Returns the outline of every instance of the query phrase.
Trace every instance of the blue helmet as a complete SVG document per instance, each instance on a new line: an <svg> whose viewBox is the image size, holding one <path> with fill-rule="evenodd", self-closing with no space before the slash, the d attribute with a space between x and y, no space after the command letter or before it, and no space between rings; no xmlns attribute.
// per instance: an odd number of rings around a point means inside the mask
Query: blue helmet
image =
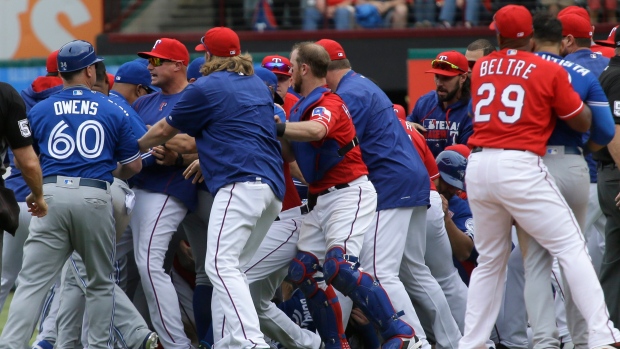
<svg viewBox="0 0 620 349"><path fill-rule="evenodd" d="M103 59L97 56L93 47L89 42L81 40L74 40L62 46L58 53L58 72L69 72L81 70L97 62L103 61Z"/></svg>
<svg viewBox="0 0 620 349"><path fill-rule="evenodd" d="M446 150L437 155L436 161L441 178L449 184L461 190L465 190L465 175L467 163L467 159L456 151Z"/></svg>
<svg viewBox="0 0 620 349"><path fill-rule="evenodd" d="M205 62L205 56L201 56L197 58L193 60L192 60L187 69L187 79L189 80L193 78L197 80L199 78L203 76L203 75L200 70L202 66Z"/></svg>

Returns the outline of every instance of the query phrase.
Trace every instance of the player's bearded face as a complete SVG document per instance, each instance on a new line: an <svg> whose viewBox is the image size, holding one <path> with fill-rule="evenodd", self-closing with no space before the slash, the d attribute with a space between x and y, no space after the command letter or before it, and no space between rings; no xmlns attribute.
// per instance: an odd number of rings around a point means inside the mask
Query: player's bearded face
<svg viewBox="0 0 620 349"><path fill-rule="evenodd" d="M448 79L444 79L436 88L439 100L442 102L447 102L451 101L455 99L461 87L459 76Z"/></svg>
<svg viewBox="0 0 620 349"><path fill-rule="evenodd" d="M302 87L302 79L301 74L299 69L295 69L293 72L293 90L297 93L301 93Z"/></svg>

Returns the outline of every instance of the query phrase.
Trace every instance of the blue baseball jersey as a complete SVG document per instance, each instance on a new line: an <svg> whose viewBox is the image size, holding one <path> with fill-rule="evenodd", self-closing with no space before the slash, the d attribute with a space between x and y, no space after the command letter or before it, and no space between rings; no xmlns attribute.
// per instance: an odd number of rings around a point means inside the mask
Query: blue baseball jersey
<svg viewBox="0 0 620 349"><path fill-rule="evenodd" d="M452 104L447 106L446 110L443 109L443 103L439 99L436 91L432 91L420 97L416 103L412 112L407 118L407 120L421 125L425 127L427 131L424 135L427 141L428 146L435 157L448 146L455 144L466 144L473 131L472 119L468 114L468 105L472 99L464 100L460 100Z"/></svg>
<svg viewBox="0 0 620 349"><path fill-rule="evenodd" d="M593 52L589 49L581 49L566 56L565 59L579 64L590 70L593 75L598 79L609 63L609 58ZM587 154L585 158L588 164L592 184L597 182L597 162L592 158L592 154Z"/></svg>
<svg viewBox="0 0 620 349"><path fill-rule="evenodd" d="M27 88L21 91L20 94L25 103L27 113L32 107L41 101L46 99L50 96L62 90L63 86L61 81L57 81L61 78L43 76L45 77L39 77ZM11 169L11 173L5 180L5 187L14 191L17 202L25 202L25 198L31 191L24 180L20 170L15 166L13 152L8 148L8 159Z"/></svg>
<svg viewBox="0 0 620 349"><path fill-rule="evenodd" d="M133 132L137 139L141 138L148 130L145 125L141 118L138 114L128 102L125 97L115 91L110 91L109 96L108 96L111 101L118 105L128 113L128 120ZM141 154L142 158L143 168L156 164L156 158L149 153Z"/></svg>
<svg viewBox="0 0 620 349"><path fill-rule="evenodd" d="M587 68L579 64L549 53L548 52L535 53L543 58L557 63L566 69L570 76L570 80L573 87L580 96L583 101L589 106L592 112L592 126L590 132L582 133L576 131L571 128L563 120L558 120L555 128L547 144L554 145L577 146L583 148L588 139L598 144L605 145L610 142L614 135L614 123L607 98L596 76ZM589 166L590 170L591 182L596 182L596 167Z"/></svg>
<svg viewBox="0 0 620 349"><path fill-rule="evenodd" d="M282 201L285 188L282 167L283 163L280 146L275 131L273 98L270 91L259 77L253 75L249 76L225 71L220 71L201 78L186 88L183 95L166 119L170 125L196 138L201 169L209 190L214 196L222 186L237 182L255 181L259 179L270 186L276 196Z"/></svg>
<svg viewBox="0 0 620 349"><path fill-rule="evenodd" d="M457 228L474 240L475 233L474 229L473 216L467 201L455 195L449 199L448 206L449 204L449 212L452 216L452 220L455 224ZM478 254L474 246L469 258L466 261L462 262L453 257L453 263L457 269L463 281L468 285L469 283L471 268L475 267Z"/></svg>
<svg viewBox="0 0 620 349"><path fill-rule="evenodd" d="M362 75L350 70L342 78L338 85L336 92L346 104L352 118L360 144L363 160L369 171L369 178L375 187L378 196L377 211L401 207L425 206L429 204L430 179L422 161L407 134L396 117L394 117L393 104L381 89L371 81Z"/></svg>
<svg viewBox="0 0 620 349"><path fill-rule="evenodd" d="M576 63L590 70L591 72L597 79L609 64L610 59L600 54L595 53L589 49L581 49L565 56L564 59L568 61Z"/></svg>
<svg viewBox="0 0 620 349"><path fill-rule="evenodd" d="M144 189L173 196L183 202L189 210L194 210L197 204L197 198L196 185L191 183L191 180L186 180L183 175L184 168L173 166L168 166L153 164L153 165L142 169L140 173L134 176L130 181L131 185ZM174 107L182 97L183 92L175 94L167 95L158 92L143 96L137 99L132 106L142 120L145 125L153 125L170 114Z"/></svg>
<svg viewBox="0 0 620 349"><path fill-rule="evenodd" d="M89 178L113 182L112 171L117 168L117 163L127 164L140 157L137 141L129 125L126 112L109 101L108 97L81 86L64 89L34 106L28 114L36 147L40 155L41 166L44 177L55 175Z"/></svg>

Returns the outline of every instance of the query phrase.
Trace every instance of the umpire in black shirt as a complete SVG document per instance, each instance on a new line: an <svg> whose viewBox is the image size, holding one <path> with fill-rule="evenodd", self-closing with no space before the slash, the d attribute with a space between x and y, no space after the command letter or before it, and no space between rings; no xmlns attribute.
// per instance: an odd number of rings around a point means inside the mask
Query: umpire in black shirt
<svg viewBox="0 0 620 349"><path fill-rule="evenodd" d="M620 192L620 144L620 31L615 32L615 55L599 78L600 83L609 101L615 123L615 135L612 141L605 147L593 155L594 159L598 161L598 195L601 208L607 220L605 228L605 249L599 277L609 311L611 320L616 324L620 324L620 211L616 204L616 197Z"/></svg>

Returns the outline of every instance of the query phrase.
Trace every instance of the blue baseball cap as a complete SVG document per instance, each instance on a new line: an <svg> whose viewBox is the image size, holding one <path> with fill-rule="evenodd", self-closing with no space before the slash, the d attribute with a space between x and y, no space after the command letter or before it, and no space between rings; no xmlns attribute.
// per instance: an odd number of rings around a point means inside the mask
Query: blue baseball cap
<svg viewBox="0 0 620 349"><path fill-rule="evenodd" d="M267 85L268 86L273 88L273 91L276 91L277 89L278 82L277 77L274 73L267 69L260 66L255 66L254 69L255 74L264 81Z"/></svg>
<svg viewBox="0 0 620 349"><path fill-rule="evenodd" d="M193 60L189 65L187 69L187 78L188 80L193 79L191 78L197 79L203 76L200 70L202 66L205 62L205 58L206 57L202 56Z"/></svg>
<svg viewBox="0 0 620 349"><path fill-rule="evenodd" d="M125 63L119 67L115 76L114 81L116 83L125 83L137 85L141 85L146 88L149 93L150 93L156 90L151 86L151 75L148 69L141 62L131 61L126 63Z"/></svg>

